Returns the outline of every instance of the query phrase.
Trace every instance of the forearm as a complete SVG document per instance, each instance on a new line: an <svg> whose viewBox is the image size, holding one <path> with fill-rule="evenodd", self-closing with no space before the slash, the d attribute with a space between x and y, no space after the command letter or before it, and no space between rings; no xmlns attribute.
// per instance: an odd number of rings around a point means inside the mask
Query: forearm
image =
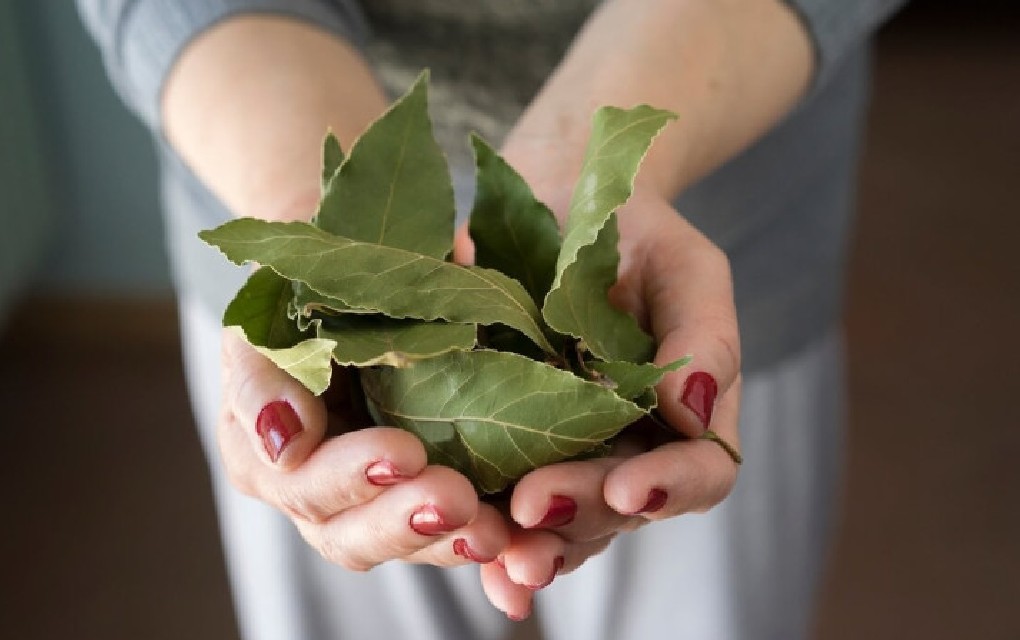
<svg viewBox="0 0 1020 640"><path fill-rule="evenodd" d="M554 180L571 184L581 160L592 114L599 105L631 106L643 103L675 111L680 117L661 134L644 164L640 180L670 198L736 154L775 124L804 92L809 83L813 63L811 42L795 14L779 0L608 0L589 21L558 68L508 137L504 150L529 178L546 184Z"/></svg>
<svg viewBox="0 0 1020 640"><path fill-rule="evenodd" d="M386 108L386 99L357 51L335 36L307 24L283 17L247 16L228 19L200 36L182 53L167 81L161 106L165 135L187 164L235 214L277 219L309 218L319 197L320 149L324 133L331 127L347 151L355 137Z"/></svg>

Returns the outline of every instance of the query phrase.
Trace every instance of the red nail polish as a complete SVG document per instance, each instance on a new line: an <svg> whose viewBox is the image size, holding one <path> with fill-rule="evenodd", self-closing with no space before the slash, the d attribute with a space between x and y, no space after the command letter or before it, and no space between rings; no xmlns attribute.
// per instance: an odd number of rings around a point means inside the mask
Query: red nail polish
<svg viewBox="0 0 1020 640"><path fill-rule="evenodd" d="M481 564L487 564L491 562L495 559L485 559L480 557L468 544L466 539L462 538L456 538L453 542L453 550L455 554L471 561Z"/></svg>
<svg viewBox="0 0 1020 640"><path fill-rule="evenodd" d="M564 556L557 556L554 560L552 572L546 581L538 585L525 585L529 590L536 591L540 590L548 586L553 582L559 571L563 567L565 560Z"/></svg>
<svg viewBox="0 0 1020 640"><path fill-rule="evenodd" d="M697 416L706 430L710 424L718 389L717 383L713 376L706 372L695 372L688 377L680 401Z"/></svg>
<svg viewBox="0 0 1020 640"><path fill-rule="evenodd" d="M303 429L300 419L290 404L283 399L266 404L261 410L256 421L256 430L271 461L276 462L285 448L295 436L301 433Z"/></svg>
<svg viewBox="0 0 1020 640"><path fill-rule="evenodd" d="M577 505L575 501L570 497L559 495L553 495L550 500L550 504L546 513L542 520L538 523L528 528L552 528L566 525L573 521L576 515Z"/></svg>
<svg viewBox="0 0 1020 640"><path fill-rule="evenodd" d="M647 500L644 506L634 514L639 514L652 513L661 509L665 504L668 498L668 493L664 490L658 488L652 488L649 492Z"/></svg>
<svg viewBox="0 0 1020 640"><path fill-rule="evenodd" d="M370 464L365 471L366 478L369 483L376 486L390 486L396 484L405 478L389 460L380 460Z"/></svg>
<svg viewBox="0 0 1020 640"><path fill-rule="evenodd" d="M449 526L444 520L443 516L434 505L428 504L417 509L411 516L409 522L410 528L420 535L431 536L440 535L454 530L458 527Z"/></svg>

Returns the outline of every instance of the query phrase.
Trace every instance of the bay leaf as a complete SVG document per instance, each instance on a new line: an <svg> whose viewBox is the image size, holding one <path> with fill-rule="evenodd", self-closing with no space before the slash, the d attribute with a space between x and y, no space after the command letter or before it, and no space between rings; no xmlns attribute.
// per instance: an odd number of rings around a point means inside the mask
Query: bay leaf
<svg viewBox="0 0 1020 640"><path fill-rule="evenodd" d="M401 369L381 367L362 371L362 383L370 408L379 423L402 427L421 437L434 462L451 465L472 479L483 493L498 492L532 469L563 460L594 448L646 413L601 385L581 379L571 373L512 353L479 350L453 352L415 363L412 367Z"/></svg>
<svg viewBox="0 0 1020 640"><path fill-rule="evenodd" d="M538 347L535 343L520 332L505 325L494 324L487 326L480 327L479 345L485 348L498 351L506 351L523 355L535 360L544 361L548 360L548 354ZM562 359L556 359L561 365L565 364Z"/></svg>
<svg viewBox="0 0 1020 640"><path fill-rule="evenodd" d="M610 307L595 300L604 296L612 282L606 283L605 271L610 264L618 264L616 245L618 233L614 227L604 231L611 216L630 197L638 168L654 138L663 127L675 117L672 113L643 105L628 110L604 106L597 111L577 184L573 192L562 246L558 257L553 285L541 309L548 325L560 332L584 340L596 356L607 361L625 360L644 363L652 357L654 344L631 317L622 312L606 312ZM585 304L596 304L586 309Z"/></svg>
<svg viewBox="0 0 1020 640"><path fill-rule="evenodd" d="M607 362L593 361L586 366L603 376L617 395L628 400L634 400L659 383L666 374L677 370L689 363L692 358L688 356L660 367L650 363L641 364L623 361Z"/></svg>
<svg viewBox="0 0 1020 640"><path fill-rule="evenodd" d="M464 324L505 324L522 332L548 353L556 352L544 334L541 314L520 283L494 270L477 267L466 267L400 249L356 241L333 235L306 223L296 222L272 222L251 218L239 218L199 234L203 240L219 248L229 260L237 264L252 261L267 265L284 277L302 282L321 294L336 298L353 307L375 309L393 318L441 319Z"/></svg>
<svg viewBox="0 0 1020 640"><path fill-rule="evenodd" d="M329 387L332 371L332 353L337 343L329 339L307 338L288 348L277 348L273 349L252 345L255 350L273 362L276 366L289 374L316 395L323 393ZM244 337L243 329L235 326L229 328Z"/></svg>
<svg viewBox="0 0 1020 640"><path fill-rule="evenodd" d="M427 322L411 319L395 319L380 315L342 314L337 316L320 319L317 328L317 337L334 341L333 360L340 364L366 367L376 365L385 365L399 367L408 366L418 360L434 357L452 350L469 350L475 346L477 331L475 325L438 322Z"/></svg>
<svg viewBox="0 0 1020 640"><path fill-rule="evenodd" d="M253 345L272 349L292 347L305 337L287 313L288 304L293 297L293 291L290 281L280 276L268 267L261 267L253 272L235 295L224 311L222 322L224 327L236 326L241 327L248 342Z"/></svg>
<svg viewBox="0 0 1020 640"><path fill-rule="evenodd" d="M316 394L322 393L328 386L332 371L331 356L335 343L331 340L312 337L299 330L294 320L288 317L287 309L293 295L290 281L280 276L270 268L264 266L253 272L228 305L223 315L223 326L233 330L260 353L300 382Z"/></svg>
<svg viewBox="0 0 1020 640"><path fill-rule="evenodd" d="M483 140L475 134L471 137L476 159L476 193L469 223L469 231L475 247L475 262L478 266L496 269L522 283L537 304L543 300L553 280L560 244L559 226L551 210L536 198L524 179Z"/></svg>
<svg viewBox="0 0 1020 640"><path fill-rule="evenodd" d="M657 408L658 402L658 398L657 393L654 387L650 387L632 400L636 405L649 412Z"/></svg>
<svg viewBox="0 0 1020 640"><path fill-rule="evenodd" d="M317 313L335 315L347 313L356 314L378 314L378 309L367 309L354 307L339 299L324 295L318 292L299 281L294 281L293 286L294 293L293 304L294 309L303 316L310 317Z"/></svg>
<svg viewBox="0 0 1020 640"><path fill-rule="evenodd" d="M412 251L436 258L443 259L452 251L455 211L452 183L444 154L434 139L428 112L427 85L429 72L423 72L408 92L368 127L354 143L346 159L334 175L320 203L315 222L322 230L360 242L369 242Z"/></svg>
<svg viewBox="0 0 1020 640"><path fill-rule="evenodd" d="M340 167L344 160L344 155L338 139L332 131L329 131L325 137L323 145L323 163L321 178L321 192L323 196L327 193L328 189L334 175Z"/></svg>
<svg viewBox="0 0 1020 640"><path fill-rule="evenodd" d="M582 340L588 351L602 360L617 361L648 362L655 354L655 341L640 328L633 316L615 307L609 302L608 291L616 281L619 261L617 246L619 236L614 211L600 230L594 243L580 248L577 260L570 268L571 285L560 289L551 307L548 300L543 310L548 322L558 321L557 330L570 329L570 334Z"/></svg>

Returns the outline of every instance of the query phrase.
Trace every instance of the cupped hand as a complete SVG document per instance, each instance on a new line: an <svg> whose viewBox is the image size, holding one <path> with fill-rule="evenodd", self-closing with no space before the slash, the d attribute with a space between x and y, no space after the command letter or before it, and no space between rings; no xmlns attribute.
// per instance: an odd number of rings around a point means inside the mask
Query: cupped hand
<svg viewBox="0 0 1020 640"><path fill-rule="evenodd" d="M218 426L219 449L229 478L238 489L279 509L291 519L305 539L329 561L359 572L391 559L445 566L493 560L507 544L510 532L504 517L493 506L480 502L469 480L447 467L428 465L424 448L413 434L394 428L378 427L355 429L364 425L351 423L354 412L343 380L335 381L325 399L316 397L252 348L231 330L223 331L224 401Z"/></svg>
<svg viewBox="0 0 1020 640"><path fill-rule="evenodd" d="M728 495L736 480L737 463L721 445L704 437L708 429L739 451L738 414L740 395L739 341L728 260L723 252L678 214L663 197L640 189L618 215L621 233L619 281L609 294L616 305L633 313L658 342L655 362L662 365L691 354L692 363L666 376L656 388L659 400L658 411L675 433L657 432L658 425L626 430L611 457L550 465L531 472L520 480L513 491L509 513L516 526L508 546L499 556L499 562L482 567L483 587L494 604L514 619L528 616L534 591L551 583L557 574L569 572L603 550L616 535L654 521L709 509ZM469 241L463 233L457 238L460 256L470 255Z"/></svg>

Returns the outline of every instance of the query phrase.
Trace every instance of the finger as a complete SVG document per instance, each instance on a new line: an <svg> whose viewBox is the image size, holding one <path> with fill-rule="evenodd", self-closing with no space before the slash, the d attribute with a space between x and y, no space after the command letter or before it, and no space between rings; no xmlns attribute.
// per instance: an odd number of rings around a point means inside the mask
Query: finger
<svg viewBox="0 0 1020 640"><path fill-rule="evenodd" d="M534 592L551 584L564 565L569 544L564 538L549 530L518 530L512 534L510 543L499 556L498 561L504 568L510 581Z"/></svg>
<svg viewBox="0 0 1020 640"><path fill-rule="evenodd" d="M506 571L500 564L494 562L480 566L480 572L483 590L493 606L515 621L522 621L531 615L532 609L533 591L515 583L508 577Z"/></svg>
<svg viewBox="0 0 1020 640"><path fill-rule="evenodd" d="M603 493L604 481L611 470L623 462L622 458L611 457L592 460L559 463L533 470L519 481L512 494L510 506L511 517L525 529L551 528L568 541L577 542L602 538L619 530L636 526L638 522L631 523L632 516L623 515L606 504Z"/></svg>
<svg viewBox="0 0 1020 640"><path fill-rule="evenodd" d="M393 486L370 502L347 510L320 524L298 519L295 523L306 540L327 560L354 571L365 571L385 561L407 557L433 544L439 536L452 533L475 519L479 507L474 488L464 476L447 467L429 466L415 478Z"/></svg>
<svg viewBox="0 0 1020 640"><path fill-rule="evenodd" d="M716 402L726 393L740 371L740 349L730 267L725 254L671 208L659 202L635 202L626 217L625 237L621 237L621 277L619 285L612 291L618 304L635 311L644 318L658 345L655 363L664 365L689 355L694 358L691 364L665 377L657 387L660 411L669 423L688 436L697 437L712 425Z"/></svg>
<svg viewBox="0 0 1020 640"><path fill-rule="evenodd" d="M290 515L314 523L323 523L337 514L372 500L388 488L416 477L427 465L427 456L421 442L410 433L394 428L379 427L350 432L327 440L299 467L291 471L267 468L263 464L252 465L258 476L254 483L259 497Z"/></svg>
<svg viewBox="0 0 1020 640"><path fill-rule="evenodd" d="M437 566L456 566L468 563L486 564L494 561L510 542L510 532L504 517L494 506L480 502L477 515L471 522L450 535L407 557L410 562L426 563Z"/></svg>
<svg viewBox="0 0 1020 640"><path fill-rule="evenodd" d="M300 383L255 350L230 328L223 331L224 393L224 406L235 418L249 440L251 450L256 451L265 464L284 469L293 469L304 461L320 442L326 430L327 418L325 404Z"/></svg>
<svg viewBox="0 0 1020 640"><path fill-rule="evenodd" d="M467 224L463 224L457 230L455 234L453 248L453 261L459 264L466 265L473 264L475 251L473 242L470 236L469 229Z"/></svg>
<svg viewBox="0 0 1020 640"><path fill-rule="evenodd" d="M705 511L721 501L731 490L736 480L738 467L728 453L715 442L702 438L669 443L628 459L608 472L603 488L605 502L613 509L623 514L639 515L650 520L662 519L684 513ZM719 403L714 423L719 435L739 450L739 436L737 428L740 390L741 383L739 376L725 397Z"/></svg>
<svg viewBox="0 0 1020 640"><path fill-rule="evenodd" d="M557 575L565 575L577 569L588 560L600 554L605 551L616 536L615 533L600 538L580 543L573 543L567 546L565 551L563 564Z"/></svg>
<svg viewBox="0 0 1020 640"><path fill-rule="evenodd" d="M726 258L714 247L700 249L695 256L649 258L655 275L646 283L652 331L659 341L655 363L664 365L688 355L694 357L691 365L665 377L657 388L660 401L659 410L669 422L687 435L698 436L712 426L717 401L727 393L739 374L739 341L729 268ZM678 275L669 278L671 272Z"/></svg>
<svg viewBox="0 0 1020 640"><path fill-rule="evenodd" d="M538 591L550 585L557 576L575 570L590 558L604 551L616 534L612 533L596 539L577 543L568 542L554 532L539 530L517 530L512 536L510 545L500 554L497 562L503 567L509 580L532 591Z"/></svg>

